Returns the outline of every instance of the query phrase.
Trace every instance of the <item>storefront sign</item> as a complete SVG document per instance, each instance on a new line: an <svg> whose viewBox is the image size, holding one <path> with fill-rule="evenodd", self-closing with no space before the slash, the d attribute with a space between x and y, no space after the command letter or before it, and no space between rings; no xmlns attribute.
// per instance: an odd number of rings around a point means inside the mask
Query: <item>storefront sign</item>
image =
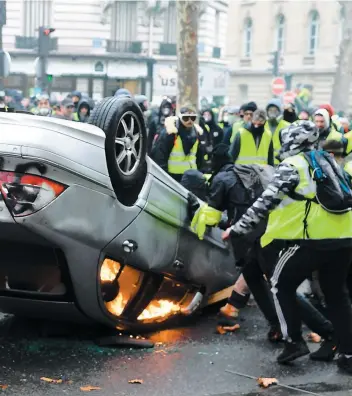
<svg viewBox="0 0 352 396"><path fill-rule="evenodd" d="M227 72L225 67L206 65L200 65L199 70L199 96L226 96L226 90ZM172 95L176 95L177 91L177 79L176 66L172 65L154 64L154 79L153 92L154 96Z"/></svg>

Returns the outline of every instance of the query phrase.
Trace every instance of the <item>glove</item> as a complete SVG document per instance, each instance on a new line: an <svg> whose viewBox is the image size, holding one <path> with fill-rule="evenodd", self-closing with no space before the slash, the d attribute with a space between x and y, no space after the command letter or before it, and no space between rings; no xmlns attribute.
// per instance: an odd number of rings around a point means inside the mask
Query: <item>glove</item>
<svg viewBox="0 0 352 396"><path fill-rule="evenodd" d="M215 209L205 204L198 209L195 214L192 220L191 227L192 231L195 232L200 240L203 240L206 229L206 226L214 226L218 224L221 220L222 212Z"/></svg>

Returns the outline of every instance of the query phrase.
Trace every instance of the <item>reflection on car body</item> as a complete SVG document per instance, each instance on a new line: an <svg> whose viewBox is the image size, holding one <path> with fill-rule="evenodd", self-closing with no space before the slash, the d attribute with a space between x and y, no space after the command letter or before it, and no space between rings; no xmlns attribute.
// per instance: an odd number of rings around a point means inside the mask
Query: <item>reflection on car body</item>
<svg viewBox="0 0 352 396"><path fill-rule="evenodd" d="M236 275L233 253L222 243L219 229L209 229L202 242L191 232L187 215L187 191L164 172L146 156L146 134L142 112L131 98L106 98L96 106L90 120L92 125L15 113L0 113L1 134L0 157L0 227L2 260L0 266L0 310L18 315L88 322L97 322L122 329L162 322L180 313L190 313L198 306L206 303L208 296L234 283Z"/></svg>

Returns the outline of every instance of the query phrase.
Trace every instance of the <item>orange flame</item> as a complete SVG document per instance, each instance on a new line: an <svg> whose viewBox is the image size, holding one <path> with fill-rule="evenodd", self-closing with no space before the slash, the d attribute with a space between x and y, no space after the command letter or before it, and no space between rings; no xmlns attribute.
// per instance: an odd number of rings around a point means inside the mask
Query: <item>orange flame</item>
<svg viewBox="0 0 352 396"><path fill-rule="evenodd" d="M153 300L147 307L138 318L138 320L149 320L158 318L162 318L170 315L178 313L180 310L180 306L171 301L167 300Z"/></svg>

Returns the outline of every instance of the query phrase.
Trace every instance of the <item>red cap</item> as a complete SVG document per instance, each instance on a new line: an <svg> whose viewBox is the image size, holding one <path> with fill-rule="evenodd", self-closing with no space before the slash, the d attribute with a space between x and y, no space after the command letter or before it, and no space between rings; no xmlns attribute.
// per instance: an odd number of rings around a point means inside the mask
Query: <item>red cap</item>
<svg viewBox="0 0 352 396"><path fill-rule="evenodd" d="M319 107L319 108L327 110L329 114L330 118L335 114L334 108L329 104L324 104L320 106Z"/></svg>

